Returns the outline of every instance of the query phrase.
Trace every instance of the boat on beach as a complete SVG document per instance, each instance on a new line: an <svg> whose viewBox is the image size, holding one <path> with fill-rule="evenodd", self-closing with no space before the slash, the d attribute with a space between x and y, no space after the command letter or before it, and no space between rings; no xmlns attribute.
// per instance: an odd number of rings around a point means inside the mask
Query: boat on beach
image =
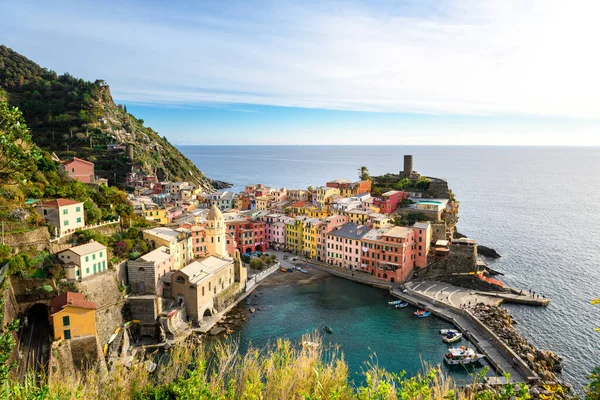
<svg viewBox="0 0 600 400"><path fill-rule="evenodd" d="M280 271L284 272L288 272L288 270L286 268L282 267L280 267Z"/></svg>
<svg viewBox="0 0 600 400"><path fill-rule="evenodd" d="M431 314L431 312L427 310L417 310L419 311L415 311L414 314L417 318L422 318L429 317Z"/></svg>
<svg viewBox="0 0 600 400"><path fill-rule="evenodd" d="M482 354L476 353L473 349L463 346L459 348L450 348L448 353L444 354L443 358L446 363L450 365L464 365L476 363L486 356Z"/></svg>
<svg viewBox="0 0 600 400"><path fill-rule="evenodd" d="M448 343L453 343L458 341L462 339L463 334L459 332L457 333L453 332L449 332L451 333L448 333L442 337L443 342Z"/></svg>
<svg viewBox="0 0 600 400"><path fill-rule="evenodd" d="M402 302L393 306L396 308L404 308L408 306L410 304L407 302Z"/></svg>
<svg viewBox="0 0 600 400"><path fill-rule="evenodd" d="M299 269L299 273L300 272L304 274L308 274L308 271L304 269L300 268L302 269Z"/></svg>
<svg viewBox="0 0 600 400"><path fill-rule="evenodd" d="M392 301L388 302L388 305L397 305L403 302L403 300L394 300L396 301Z"/></svg>

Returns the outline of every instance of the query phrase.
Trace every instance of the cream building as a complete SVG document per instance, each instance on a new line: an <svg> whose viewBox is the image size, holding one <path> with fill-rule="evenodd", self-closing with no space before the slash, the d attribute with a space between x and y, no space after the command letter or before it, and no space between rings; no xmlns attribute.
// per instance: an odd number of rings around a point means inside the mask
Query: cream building
<svg viewBox="0 0 600 400"><path fill-rule="evenodd" d="M206 250L207 254L226 258L230 258L227 251L226 242L226 228L223 215L221 211L214 203L206 217L206 224L205 228L206 236Z"/></svg>
<svg viewBox="0 0 600 400"><path fill-rule="evenodd" d="M89 243L73 247L67 250L58 253L58 258L62 261L67 280L81 280L107 270L107 250L105 246L95 241Z"/></svg>
<svg viewBox="0 0 600 400"><path fill-rule="evenodd" d="M84 227L85 225L84 207L82 202L66 199L56 199L45 202L38 206L37 210L47 223L55 228L55 236L63 236L63 235Z"/></svg>
<svg viewBox="0 0 600 400"><path fill-rule="evenodd" d="M169 254L173 255L173 269L180 269L189 263L194 258L192 246L192 237L188 231L181 229L173 229L165 227L157 227L143 231L143 239L147 241L152 248L157 248L161 246L166 246L169 250Z"/></svg>
<svg viewBox="0 0 600 400"><path fill-rule="evenodd" d="M194 324L198 324L203 318L214 315L223 308L227 303L245 289L247 278L247 271L240 261L238 251L234 260L211 256L195 261L178 271L174 271L171 277L171 292L178 305L184 305L187 314Z"/></svg>

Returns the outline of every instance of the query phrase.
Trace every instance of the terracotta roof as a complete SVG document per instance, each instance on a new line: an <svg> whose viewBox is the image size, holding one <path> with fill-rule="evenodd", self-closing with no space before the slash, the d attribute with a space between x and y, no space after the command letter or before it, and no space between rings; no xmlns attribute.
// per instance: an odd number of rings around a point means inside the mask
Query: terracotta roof
<svg viewBox="0 0 600 400"><path fill-rule="evenodd" d="M65 160L61 161L61 164L66 165L76 161L82 162L88 164L93 165L95 164L89 161L74 157L73 159L69 160Z"/></svg>
<svg viewBox="0 0 600 400"><path fill-rule="evenodd" d="M298 201L294 203L293 202L292 207L304 207L306 205L310 205L311 203L303 201Z"/></svg>
<svg viewBox="0 0 600 400"><path fill-rule="evenodd" d="M41 204L42 207L49 207L56 208L61 207L78 204L82 204L82 202L77 201L73 200L60 198L61 199L58 199L50 200Z"/></svg>
<svg viewBox="0 0 600 400"><path fill-rule="evenodd" d="M55 314L63 310L65 306L71 306L80 308L91 309L96 309L96 304L90 301L86 301L83 294L72 292L65 292L51 300L51 313Z"/></svg>

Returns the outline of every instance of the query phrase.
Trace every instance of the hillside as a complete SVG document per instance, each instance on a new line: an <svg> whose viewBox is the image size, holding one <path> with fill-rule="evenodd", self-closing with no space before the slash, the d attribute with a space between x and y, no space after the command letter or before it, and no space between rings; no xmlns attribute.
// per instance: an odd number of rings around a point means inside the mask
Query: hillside
<svg viewBox="0 0 600 400"><path fill-rule="evenodd" d="M10 105L20 107L31 131L33 140L40 148L57 154L61 159L76 156L94 162L97 176L109 179L109 184L123 187L126 175L131 171L140 171L150 174L155 174L162 180L186 180L201 186L209 193L229 185L207 178L196 166L163 137L152 129L144 126L144 121L127 112L126 107L114 103L109 87L102 79L91 82L76 78L67 73L61 75L40 66L9 48L0 44L0 99L6 98ZM107 150L109 144L122 146L116 150Z"/></svg>

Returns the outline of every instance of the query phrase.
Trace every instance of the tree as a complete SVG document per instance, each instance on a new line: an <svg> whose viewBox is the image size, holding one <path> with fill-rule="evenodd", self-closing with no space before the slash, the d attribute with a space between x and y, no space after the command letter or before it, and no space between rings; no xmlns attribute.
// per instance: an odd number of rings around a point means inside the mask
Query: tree
<svg viewBox="0 0 600 400"><path fill-rule="evenodd" d="M6 102L0 100L0 184L15 183L18 181L18 173L22 173L35 170L38 161L40 157L40 150L32 143L29 130L25 124L21 111L17 108L10 108Z"/></svg>
<svg viewBox="0 0 600 400"><path fill-rule="evenodd" d="M126 105L123 105L123 109L125 113L127 113L127 109Z"/></svg>
<svg viewBox="0 0 600 400"><path fill-rule="evenodd" d="M589 383L587 387L585 388L586 400L600 400L600 367L597 367L593 370L591 375L587 376Z"/></svg>
<svg viewBox="0 0 600 400"><path fill-rule="evenodd" d="M362 180L369 180L370 178L369 171L367 167L365 166L361 166L358 170L359 179Z"/></svg>
<svg viewBox="0 0 600 400"><path fill-rule="evenodd" d="M250 262L250 268L257 270L262 269L264 268L265 264L265 263L262 259L258 258L253 258Z"/></svg>

